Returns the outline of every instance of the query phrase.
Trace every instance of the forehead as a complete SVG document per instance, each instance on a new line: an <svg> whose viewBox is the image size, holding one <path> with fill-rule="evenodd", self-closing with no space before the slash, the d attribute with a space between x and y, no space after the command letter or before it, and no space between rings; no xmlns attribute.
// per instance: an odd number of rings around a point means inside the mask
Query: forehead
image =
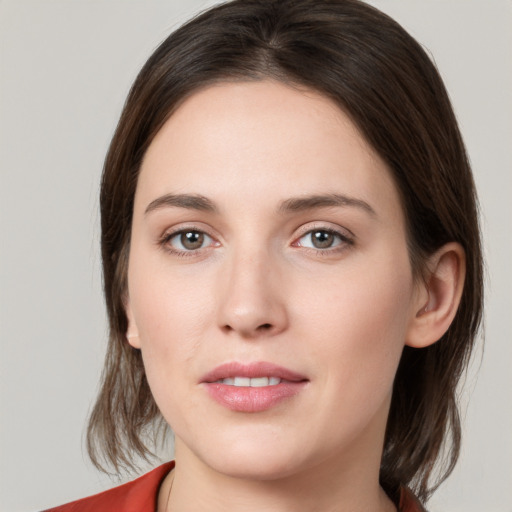
<svg viewBox="0 0 512 512"><path fill-rule="evenodd" d="M136 195L149 201L159 194L175 192L192 192L232 202L236 196L241 200L257 197L276 201L303 194L332 192L359 195L364 201L383 194L398 204L398 195L387 167L361 135L350 119L333 101L314 91L297 88L273 81L219 83L198 91L185 100L164 125L152 142L144 157Z"/></svg>

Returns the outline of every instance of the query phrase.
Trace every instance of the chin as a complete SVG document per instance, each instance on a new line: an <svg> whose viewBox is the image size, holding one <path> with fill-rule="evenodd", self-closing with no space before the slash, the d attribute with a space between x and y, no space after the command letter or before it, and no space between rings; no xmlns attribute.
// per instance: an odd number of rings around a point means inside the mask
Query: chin
<svg viewBox="0 0 512 512"><path fill-rule="evenodd" d="M305 461L303 448L295 443L285 443L281 436L275 435L270 436L260 435L250 436L246 433L242 435L230 435L226 433L220 440L216 435L215 439L211 439L205 450L197 451L196 455L208 466L218 472L231 477L252 480L276 480L287 477L303 469Z"/></svg>
<svg viewBox="0 0 512 512"><path fill-rule="evenodd" d="M210 467L215 470L226 475L234 478L251 480L270 481L283 479L295 474L303 469L301 462L290 460L290 458L281 454L272 454L268 449L260 449L251 454L247 453L234 456L224 454L221 460L216 459L211 462Z"/></svg>

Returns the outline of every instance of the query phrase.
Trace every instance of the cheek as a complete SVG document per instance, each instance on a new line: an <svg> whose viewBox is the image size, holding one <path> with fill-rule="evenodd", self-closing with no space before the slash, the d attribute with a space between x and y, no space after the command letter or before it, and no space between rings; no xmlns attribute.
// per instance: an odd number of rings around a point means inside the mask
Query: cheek
<svg viewBox="0 0 512 512"><path fill-rule="evenodd" d="M196 339L203 330L209 318L207 310L211 302L208 297L208 287L204 280L185 273L172 272L172 267L161 262L162 258L134 258L129 273L129 293L135 319L142 343L146 345L158 346L162 351L181 347L185 349ZM139 266L139 261L145 262Z"/></svg>
<svg viewBox="0 0 512 512"><path fill-rule="evenodd" d="M303 318L316 318L315 322L309 322L311 327L318 329L319 343L313 347L316 356L313 360L321 361L324 369L318 367L318 372L327 370L326 378L336 381L338 386L353 389L356 397L370 392L373 387L378 393L390 390L405 341L410 315L410 305L413 289L412 278L408 271L408 261L404 260L403 266L396 265L396 259L392 259L387 263L384 257L373 265L355 266L335 279L331 278L318 285L307 300L302 303Z"/></svg>
<svg viewBox="0 0 512 512"><path fill-rule="evenodd" d="M190 373L194 374L194 369L201 351L202 332L204 323L203 306L197 300L197 293L192 292L189 282L184 292L180 282L166 280L160 273L156 279L146 275L138 284L134 279L132 288L134 306L146 376L153 396L163 416L174 431L185 431L190 427L186 422L186 410L197 406L191 384Z"/></svg>
<svg viewBox="0 0 512 512"><path fill-rule="evenodd" d="M194 378L199 376L197 364L205 358L205 331L210 330L214 324L211 273L192 271L192 265L190 272L176 272L169 264L153 254L133 251L128 275L130 303L138 332L145 369L150 387L157 403L168 422L172 424L178 407L192 407L194 398L189 387Z"/></svg>

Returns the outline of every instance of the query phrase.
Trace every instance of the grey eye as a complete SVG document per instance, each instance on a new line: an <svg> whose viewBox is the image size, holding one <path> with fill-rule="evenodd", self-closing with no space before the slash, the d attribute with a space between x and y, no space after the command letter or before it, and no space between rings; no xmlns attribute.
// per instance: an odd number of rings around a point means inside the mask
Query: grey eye
<svg viewBox="0 0 512 512"><path fill-rule="evenodd" d="M320 249L327 249L335 247L341 244L343 240L341 235L329 230L314 230L307 233L299 239L299 246Z"/></svg>
<svg viewBox="0 0 512 512"><path fill-rule="evenodd" d="M311 234L311 238L313 246L317 248L327 248L332 246L335 241L335 237L333 233L324 231L317 231Z"/></svg>
<svg viewBox="0 0 512 512"><path fill-rule="evenodd" d="M200 249L211 244L212 240L209 236L202 232L198 231L190 230L177 233L170 239L170 245L175 249L182 251L192 251Z"/></svg>

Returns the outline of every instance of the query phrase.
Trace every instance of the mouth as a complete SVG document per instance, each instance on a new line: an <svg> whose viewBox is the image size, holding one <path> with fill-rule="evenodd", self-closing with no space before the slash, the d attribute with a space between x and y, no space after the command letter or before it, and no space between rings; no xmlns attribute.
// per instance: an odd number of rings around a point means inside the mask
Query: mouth
<svg viewBox="0 0 512 512"><path fill-rule="evenodd" d="M262 412L272 408L285 401L294 397L301 392L309 381L305 376L281 366L266 362L259 362L248 364L232 362L217 367L202 378L201 383L206 389L209 395L214 401L232 411L249 413Z"/></svg>
<svg viewBox="0 0 512 512"><path fill-rule="evenodd" d="M217 383L238 387L259 387L274 386L280 384L282 381L282 379L277 377L258 377L252 378L240 376L236 376L234 377L230 377L218 380Z"/></svg>

